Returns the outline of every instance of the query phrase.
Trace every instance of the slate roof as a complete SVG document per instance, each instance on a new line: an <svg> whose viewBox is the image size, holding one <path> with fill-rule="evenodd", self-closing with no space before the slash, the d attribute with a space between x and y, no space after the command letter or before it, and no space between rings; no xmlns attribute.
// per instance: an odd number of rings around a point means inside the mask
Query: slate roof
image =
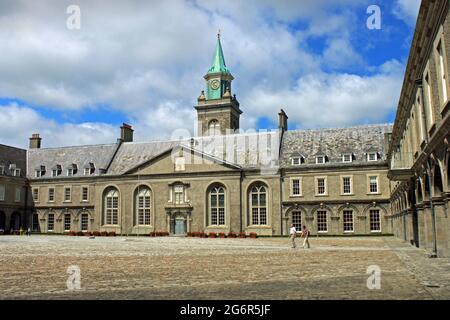
<svg viewBox="0 0 450 320"><path fill-rule="evenodd" d="M78 170L74 177L80 176L84 176L84 167L91 162L95 164L95 171L93 175L100 175L100 169L106 169L117 147L116 143L112 144L94 145L52 148L32 149L28 149L28 177L34 179L42 179L51 177L51 170L58 165L62 165L62 170L61 174L58 178L67 176L67 170L73 163L77 165ZM40 166L45 166L46 171L44 176L39 178L35 178L35 169Z"/></svg>
<svg viewBox="0 0 450 320"><path fill-rule="evenodd" d="M258 168L268 164L271 159L277 160L279 152L279 131L267 131L269 132L247 133L236 134L221 136L216 136L194 137L195 146L190 146L199 151L227 161L243 168ZM191 143L190 140L182 143L186 145Z"/></svg>
<svg viewBox="0 0 450 320"><path fill-rule="evenodd" d="M296 155L300 154L305 157L305 164L315 164L315 156L319 154L326 155L328 163L342 163L342 155L346 153L352 153L354 156L353 164L362 163L366 162L366 154L369 152L377 152L381 160L385 159L384 140L384 133L392 132L392 124L382 124L380 125L369 125L331 129L303 130L293 130L285 132L282 145L281 165L284 167L295 167L291 165L291 158Z"/></svg>
<svg viewBox="0 0 450 320"><path fill-rule="evenodd" d="M4 167L4 174L9 176L13 176L13 170L9 170L12 169L17 168L21 170L21 175L23 178L26 174L26 150L6 145L0 144L0 165Z"/></svg>
<svg viewBox="0 0 450 320"><path fill-rule="evenodd" d="M180 144L179 141L153 141L151 142L126 142L122 144L113 161L107 173L114 175L123 174L141 164L150 160L156 156Z"/></svg>
<svg viewBox="0 0 450 320"><path fill-rule="evenodd" d="M100 169L109 169L102 174L109 175L121 175L145 163L159 155L177 146L187 146L200 152L239 166L245 169L261 168L279 160L281 167L291 168L291 157L300 155L305 157L305 165L315 165L315 156L319 154L326 155L328 163L342 163L342 154L351 153L355 156L352 164L365 163L367 152L376 151L384 160L384 133L392 131L392 124L373 125L334 129L300 130L285 131L282 146L281 159L278 159L280 131L247 133L219 136L195 137L191 139L142 142L123 142L117 150L118 143L110 144L28 150L28 177L35 179L51 178L51 169L58 165L62 165L62 172L59 177L67 177L67 169L73 164L77 164L78 172L74 177L83 176L84 170L91 162L95 164L95 175L101 174ZM45 175L39 178L35 178L35 169L45 165L46 171ZM352 165L347 163L343 165Z"/></svg>

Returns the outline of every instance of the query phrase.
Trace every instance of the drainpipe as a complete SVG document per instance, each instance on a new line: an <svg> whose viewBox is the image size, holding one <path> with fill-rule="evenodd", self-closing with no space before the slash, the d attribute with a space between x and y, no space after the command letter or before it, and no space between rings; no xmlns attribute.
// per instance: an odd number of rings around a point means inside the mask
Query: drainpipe
<svg viewBox="0 0 450 320"><path fill-rule="evenodd" d="M240 232L243 232L243 213L242 209L243 205L242 186L243 182L243 172L241 169L240 174L240 186L239 184L240 192Z"/></svg>
<svg viewBox="0 0 450 320"><path fill-rule="evenodd" d="M437 244L436 225L436 221L434 206L432 198L432 172L430 162L430 157L427 153L426 160L428 176L428 181L430 204L432 215L432 222L433 244L433 251L429 258L437 258ZM424 96L423 80L420 78L415 81L415 84L417 84L421 91L422 101L422 117L421 121L425 122L424 128L426 128L426 121L424 121L425 117L424 110ZM425 150L428 146L429 140L429 134L427 130L425 130Z"/></svg>
<svg viewBox="0 0 450 320"><path fill-rule="evenodd" d="M283 203L283 184L284 180L283 171L281 168L280 173L280 236L283 236Z"/></svg>

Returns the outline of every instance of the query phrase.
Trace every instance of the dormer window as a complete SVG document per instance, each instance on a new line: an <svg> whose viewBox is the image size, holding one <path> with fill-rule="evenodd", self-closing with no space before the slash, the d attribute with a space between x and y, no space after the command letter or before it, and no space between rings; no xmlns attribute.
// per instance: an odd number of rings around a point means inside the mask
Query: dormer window
<svg viewBox="0 0 450 320"><path fill-rule="evenodd" d="M369 152L367 155L367 161L377 161L378 156L377 152Z"/></svg>
<svg viewBox="0 0 450 320"><path fill-rule="evenodd" d="M345 163L349 163L353 161L353 154L349 153L347 154L343 154L342 159L343 162Z"/></svg>
<svg viewBox="0 0 450 320"><path fill-rule="evenodd" d="M67 176L72 176L76 174L77 172L77 166L76 164L72 164L72 166L71 164L67 170Z"/></svg>
<svg viewBox="0 0 450 320"><path fill-rule="evenodd" d="M35 171L35 177L40 177L44 176L46 171L45 166L41 165L42 166L37 167Z"/></svg>
<svg viewBox="0 0 450 320"><path fill-rule="evenodd" d="M61 165L57 165L53 167L52 170L52 177L56 177L60 175L62 173L62 169Z"/></svg>
<svg viewBox="0 0 450 320"><path fill-rule="evenodd" d="M95 171L95 167L94 163L91 162L85 166L84 169L84 174L85 176L92 175L93 175Z"/></svg>
<svg viewBox="0 0 450 320"><path fill-rule="evenodd" d="M12 175L16 177L20 177L21 175L21 170L15 166L17 165L13 163L9 165L9 170Z"/></svg>
<svg viewBox="0 0 450 320"><path fill-rule="evenodd" d="M5 173L4 166L2 166L4 165L0 166L0 175L4 175Z"/></svg>
<svg viewBox="0 0 450 320"><path fill-rule="evenodd" d="M319 155L317 156L316 157L316 164L325 164L326 162L326 156L324 155Z"/></svg>
<svg viewBox="0 0 450 320"><path fill-rule="evenodd" d="M299 165L304 164L304 158L300 156L295 156L297 157L292 157L291 160L291 164L294 165Z"/></svg>

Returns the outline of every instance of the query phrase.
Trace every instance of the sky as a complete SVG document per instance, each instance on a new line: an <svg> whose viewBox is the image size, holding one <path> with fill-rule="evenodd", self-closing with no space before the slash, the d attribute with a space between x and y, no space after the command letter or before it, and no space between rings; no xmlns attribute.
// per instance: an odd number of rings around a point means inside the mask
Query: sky
<svg viewBox="0 0 450 320"><path fill-rule="evenodd" d="M421 0L230 0L226 1L194 0L141 1L49 0L34 1L20 0L1 0L0 8L0 143L25 148L32 133L40 133L43 147L52 147L115 142L120 134L120 124L130 123L135 130L135 141L174 139L181 128L195 134L196 113L193 107L205 85L203 77L211 66L219 28L226 64L233 75L232 94L236 94L242 110L241 125L242 130L271 130L277 127L279 110L283 107L289 118L289 129L309 129L393 122ZM371 15L366 9L371 5L378 5L381 15L380 29L369 29L366 22ZM66 8L76 4L80 10L80 29L67 28L67 20L74 16Z"/></svg>

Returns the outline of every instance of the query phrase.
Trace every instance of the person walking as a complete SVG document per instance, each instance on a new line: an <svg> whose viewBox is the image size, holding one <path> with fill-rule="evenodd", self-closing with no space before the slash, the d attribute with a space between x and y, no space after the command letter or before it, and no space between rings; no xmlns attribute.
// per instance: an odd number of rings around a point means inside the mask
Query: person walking
<svg viewBox="0 0 450 320"><path fill-rule="evenodd" d="M295 240L297 231L296 230L295 226L292 223L291 225L290 232L290 236L292 244L292 248L296 248L296 245Z"/></svg>
<svg viewBox="0 0 450 320"><path fill-rule="evenodd" d="M303 247L304 249L306 244L309 250L310 247L309 238L310 232L306 227L304 224L302 228L302 236L304 239L302 247Z"/></svg>

